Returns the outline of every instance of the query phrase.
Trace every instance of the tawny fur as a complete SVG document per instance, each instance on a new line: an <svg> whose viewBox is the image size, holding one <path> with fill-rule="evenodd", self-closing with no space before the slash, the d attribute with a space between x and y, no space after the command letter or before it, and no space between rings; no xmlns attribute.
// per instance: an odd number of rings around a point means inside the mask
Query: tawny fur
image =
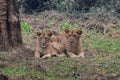
<svg viewBox="0 0 120 80"><path fill-rule="evenodd" d="M66 56L65 53L65 49L63 45L61 43L57 42L51 42L52 50L51 49L52 55L54 55L59 57Z"/></svg>
<svg viewBox="0 0 120 80"><path fill-rule="evenodd" d="M52 33L50 32L46 33L48 32L45 33L37 32L36 38L35 49L35 59L45 58L50 57L51 57L51 53L52 49L50 39L52 35Z"/></svg>
<svg viewBox="0 0 120 80"><path fill-rule="evenodd" d="M82 48L81 36L82 32L81 30L73 30L65 29L64 33L59 34L55 35L54 34L51 38L51 42L56 42L56 44L58 45L54 46L59 53L65 54L69 57L83 57L84 59L85 55L84 57L84 52Z"/></svg>

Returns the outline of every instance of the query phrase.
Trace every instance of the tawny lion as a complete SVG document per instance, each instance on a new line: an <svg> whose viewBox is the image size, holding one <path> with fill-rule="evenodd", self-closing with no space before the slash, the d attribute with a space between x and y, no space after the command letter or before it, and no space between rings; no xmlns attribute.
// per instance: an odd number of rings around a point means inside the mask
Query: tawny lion
<svg viewBox="0 0 120 80"><path fill-rule="evenodd" d="M47 33L41 32L37 32L36 35L37 33L36 37L35 50L35 59L45 58L50 57L51 57L51 48L52 50L51 46L50 39L52 35L52 33L50 32L45 32Z"/></svg>
<svg viewBox="0 0 120 80"><path fill-rule="evenodd" d="M83 49L82 48L81 36L82 32L81 30L73 30L65 29L64 32L65 33L53 35L51 38L51 42L55 42L56 44L60 44L58 45L54 45L54 48L56 48L56 50L60 53L67 55L69 57L81 57L85 58Z"/></svg>

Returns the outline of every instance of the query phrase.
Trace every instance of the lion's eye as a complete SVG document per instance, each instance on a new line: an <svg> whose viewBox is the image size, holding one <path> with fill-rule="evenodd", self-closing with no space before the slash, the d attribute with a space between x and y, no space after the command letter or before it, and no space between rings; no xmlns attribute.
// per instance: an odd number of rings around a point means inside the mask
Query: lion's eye
<svg viewBox="0 0 120 80"><path fill-rule="evenodd" d="M68 34L68 38L69 37L72 35Z"/></svg>
<svg viewBox="0 0 120 80"><path fill-rule="evenodd" d="M73 35L73 37L77 37L77 35Z"/></svg>

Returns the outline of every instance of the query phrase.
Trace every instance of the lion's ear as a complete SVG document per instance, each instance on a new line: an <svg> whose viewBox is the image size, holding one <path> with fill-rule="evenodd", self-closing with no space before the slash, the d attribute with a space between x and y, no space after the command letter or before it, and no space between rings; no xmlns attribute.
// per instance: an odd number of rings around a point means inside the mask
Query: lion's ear
<svg viewBox="0 0 120 80"><path fill-rule="evenodd" d="M53 33L52 32L48 32L48 36L52 36Z"/></svg>
<svg viewBox="0 0 120 80"><path fill-rule="evenodd" d="M69 29L65 29L64 31L67 35L70 31Z"/></svg>
<svg viewBox="0 0 120 80"><path fill-rule="evenodd" d="M40 36L41 34L41 32L36 32L37 36Z"/></svg>
<svg viewBox="0 0 120 80"><path fill-rule="evenodd" d="M76 34L77 33L79 35L83 34L82 33L82 30L77 30Z"/></svg>

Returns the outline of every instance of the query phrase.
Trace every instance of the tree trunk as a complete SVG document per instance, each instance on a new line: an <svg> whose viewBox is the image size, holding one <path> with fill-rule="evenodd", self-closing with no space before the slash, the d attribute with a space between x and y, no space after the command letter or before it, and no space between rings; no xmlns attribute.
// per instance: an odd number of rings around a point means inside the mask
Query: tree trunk
<svg viewBox="0 0 120 80"><path fill-rule="evenodd" d="M22 40L21 31L19 17L19 13L17 5L17 0L0 0L0 50L5 50L5 51L13 48L17 48L21 46L22 46Z"/></svg>

